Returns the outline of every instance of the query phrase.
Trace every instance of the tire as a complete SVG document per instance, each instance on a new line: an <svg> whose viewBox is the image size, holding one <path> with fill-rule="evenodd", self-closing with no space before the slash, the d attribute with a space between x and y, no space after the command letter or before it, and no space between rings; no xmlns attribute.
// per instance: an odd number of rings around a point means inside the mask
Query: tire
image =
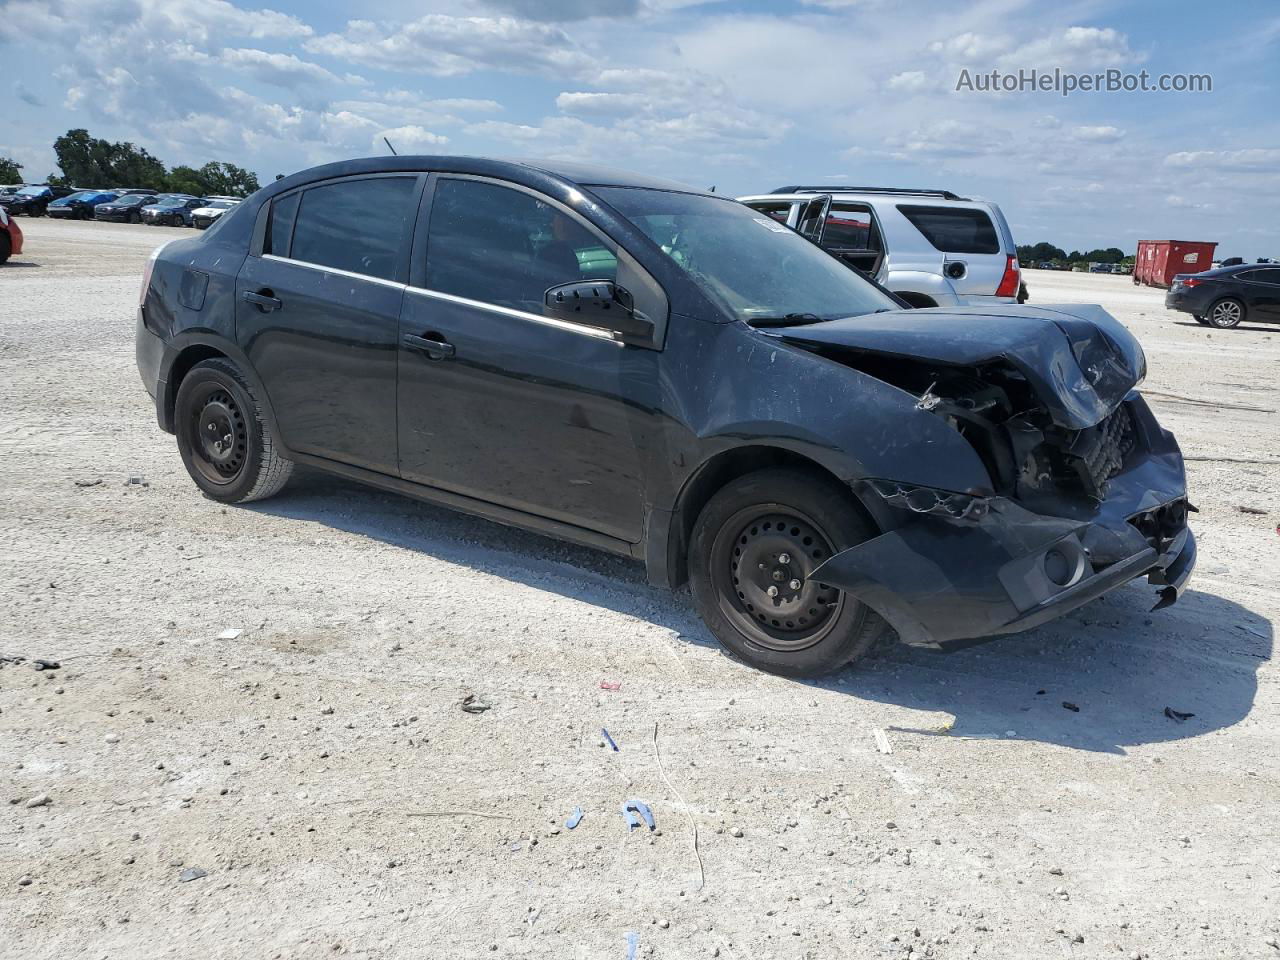
<svg viewBox="0 0 1280 960"><path fill-rule="evenodd" d="M7 232L0 232L0 264L7 262L10 257L12 250L12 245L10 237Z"/></svg>
<svg viewBox="0 0 1280 960"><path fill-rule="evenodd" d="M695 524L689 550L690 586L700 617L723 646L747 663L765 671L791 677L812 677L831 672L869 652L886 629L884 621L865 605L828 586L807 580L807 575L829 556L875 536L875 531L856 509L849 494L837 484L796 468L770 468L739 477L717 492L704 507ZM770 587L778 587L779 595L768 597Z"/></svg>
<svg viewBox="0 0 1280 960"><path fill-rule="evenodd" d="M1208 326L1209 324L1208 320L1206 320L1204 316L1200 315L1193 315L1193 319L1199 324Z"/></svg>
<svg viewBox="0 0 1280 960"><path fill-rule="evenodd" d="M281 456L261 406L244 376L235 364L225 359L210 359L196 364L181 381L175 404L175 429L180 454L189 474L206 496L223 503L241 503L264 499L278 493L286 484L293 470L293 462Z"/></svg>
<svg viewBox="0 0 1280 960"><path fill-rule="evenodd" d="M1219 329L1230 329L1236 327L1245 319L1247 312L1245 305L1239 300L1233 297L1226 297L1217 301L1210 307L1205 316L1209 325Z"/></svg>
<svg viewBox="0 0 1280 960"><path fill-rule="evenodd" d="M128 223L133 224L139 224L142 222L140 214L136 211L131 211L128 216Z"/></svg>

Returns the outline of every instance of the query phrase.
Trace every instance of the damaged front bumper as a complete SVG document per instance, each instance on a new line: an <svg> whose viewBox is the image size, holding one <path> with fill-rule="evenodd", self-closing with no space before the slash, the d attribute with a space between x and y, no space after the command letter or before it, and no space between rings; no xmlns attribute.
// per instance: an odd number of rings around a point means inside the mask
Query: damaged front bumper
<svg viewBox="0 0 1280 960"><path fill-rule="evenodd" d="M1038 626L1143 575L1160 588L1158 607L1173 603L1191 575L1196 555L1196 541L1186 522L1188 509L1182 458L1170 435L1160 430L1139 399L1133 402L1144 437L1123 471L1111 479L1106 498L1085 511L1064 509L1061 516L1032 511L1012 499L992 497L968 504L968 498L931 500L887 484L868 484L902 519L901 525L857 546L834 555L811 573L811 578L839 588L881 614L907 644L945 648Z"/></svg>

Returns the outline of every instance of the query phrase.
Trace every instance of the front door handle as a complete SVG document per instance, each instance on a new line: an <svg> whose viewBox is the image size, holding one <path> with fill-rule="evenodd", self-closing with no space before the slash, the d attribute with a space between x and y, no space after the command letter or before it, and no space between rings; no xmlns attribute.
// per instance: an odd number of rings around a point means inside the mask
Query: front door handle
<svg viewBox="0 0 1280 960"><path fill-rule="evenodd" d="M257 306L264 312L269 312L283 308L283 304L282 300L273 296L268 292L264 293L249 291L242 292L242 299Z"/></svg>
<svg viewBox="0 0 1280 960"><path fill-rule="evenodd" d="M441 339L435 339L406 333L402 338L403 345L408 348L425 352L431 359L438 360L450 359L456 355L455 347L450 343Z"/></svg>

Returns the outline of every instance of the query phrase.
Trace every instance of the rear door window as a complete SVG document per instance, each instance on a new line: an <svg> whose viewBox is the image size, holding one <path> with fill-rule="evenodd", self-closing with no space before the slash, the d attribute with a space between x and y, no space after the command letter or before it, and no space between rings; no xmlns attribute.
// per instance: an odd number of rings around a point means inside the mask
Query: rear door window
<svg viewBox="0 0 1280 960"><path fill-rule="evenodd" d="M431 208L425 286L432 291L542 315L545 290L560 284L583 280L617 280L617 257L600 237L554 205L525 192L486 182L444 178L437 182Z"/></svg>
<svg viewBox="0 0 1280 960"><path fill-rule="evenodd" d="M878 239L875 234L870 208L865 205L852 203L837 202L832 204L827 216L823 236L823 245L834 249L863 251L879 249Z"/></svg>
<svg viewBox="0 0 1280 960"><path fill-rule="evenodd" d="M1280 285L1280 269L1256 269L1247 272L1243 275L1245 279L1255 282L1276 285Z"/></svg>
<svg viewBox="0 0 1280 960"><path fill-rule="evenodd" d="M958 207L941 207L917 205L898 205L897 209L920 231L934 248L942 252L980 254L995 254L1000 252L999 239L995 228L986 212L978 209Z"/></svg>
<svg viewBox="0 0 1280 960"><path fill-rule="evenodd" d="M380 177L332 183L304 190L297 214L288 255L291 259L387 280L401 280L403 257L417 209L413 203L417 177Z"/></svg>
<svg viewBox="0 0 1280 960"><path fill-rule="evenodd" d="M286 258L289 254L289 247L298 208L302 193L293 193L283 198L272 201L271 213L263 253Z"/></svg>

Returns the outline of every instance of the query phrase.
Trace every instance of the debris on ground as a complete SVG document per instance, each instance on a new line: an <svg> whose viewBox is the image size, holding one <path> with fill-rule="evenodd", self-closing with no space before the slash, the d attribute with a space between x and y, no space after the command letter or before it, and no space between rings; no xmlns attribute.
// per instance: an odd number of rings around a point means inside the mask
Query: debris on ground
<svg viewBox="0 0 1280 960"><path fill-rule="evenodd" d="M74 481L75 485L78 487L86 488L101 485L103 481L99 478L86 478L84 479L78 479Z"/></svg>
<svg viewBox="0 0 1280 960"><path fill-rule="evenodd" d="M892 754L892 748L885 731L880 728L874 728L873 733L878 751L882 754Z"/></svg>
<svg viewBox="0 0 1280 960"><path fill-rule="evenodd" d="M208 876L207 871L199 867L187 867L179 876L179 882L188 882Z"/></svg>
<svg viewBox="0 0 1280 960"><path fill-rule="evenodd" d="M52 802L51 797L47 794L38 794L28 799L25 804L26 808L32 809L50 805Z"/></svg>
<svg viewBox="0 0 1280 960"><path fill-rule="evenodd" d="M1074 703L1067 701L1062 701L1061 704L1063 708L1073 712L1080 712L1080 707Z"/></svg>
<svg viewBox="0 0 1280 960"><path fill-rule="evenodd" d="M601 728L601 733L610 748L615 752L620 752L620 749L606 728Z"/></svg>
<svg viewBox="0 0 1280 960"><path fill-rule="evenodd" d="M1237 510L1242 513L1246 514L1264 516L1268 514L1268 511L1264 509L1247 505L1238 505Z"/></svg>
<svg viewBox="0 0 1280 960"><path fill-rule="evenodd" d="M221 640L234 640L243 634L243 630L239 628L227 628L217 635L216 639Z"/></svg>
<svg viewBox="0 0 1280 960"><path fill-rule="evenodd" d="M581 806L575 806L565 824L566 829L572 830L580 823L583 817L583 811Z"/></svg>
<svg viewBox="0 0 1280 960"><path fill-rule="evenodd" d="M143 475L131 475L123 483L124 486L136 486L149 487L149 482Z"/></svg>
<svg viewBox="0 0 1280 960"><path fill-rule="evenodd" d="M612 692L618 692L621 688L621 682L600 681L599 686L600 689Z"/></svg>
<svg viewBox="0 0 1280 960"><path fill-rule="evenodd" d="M634 932L626 932L627 951L626 960L636 960L638 948L639 940L638 934Z"/></svg>
<svg viewBox="0 0 1280 960"><path fill-rule="evenodd" d="M1169 718L1181 723L1190 718L1194 717L1195 713L1178 711L1170 707L1166 706L1164 710L1164 715Z"/></svg>
<svg viewBox="0 0 1280 960"><path fill-rule="evenodd" d="M480 714L490 709L491 705L476 694L467 694L460 703L461 709L465 712L473 714Z"/></svg>
<svg viewBox="0 0 1280 960"><path fill-rule="evenodd" d="M33 668L37 671L53 671L61 668L61 663L55 660L41 659L36 659L32 661Z"/></svg>
<svg viewBox="0 0 1280 960"><path fill-rule="evenodd" d="M648 805L641 801L635 800L629 800L621 808L627 823L629 832L640 825L640 820L635 817L637 813L651 832L656 829L656 823L653 815Z"/></svg>

